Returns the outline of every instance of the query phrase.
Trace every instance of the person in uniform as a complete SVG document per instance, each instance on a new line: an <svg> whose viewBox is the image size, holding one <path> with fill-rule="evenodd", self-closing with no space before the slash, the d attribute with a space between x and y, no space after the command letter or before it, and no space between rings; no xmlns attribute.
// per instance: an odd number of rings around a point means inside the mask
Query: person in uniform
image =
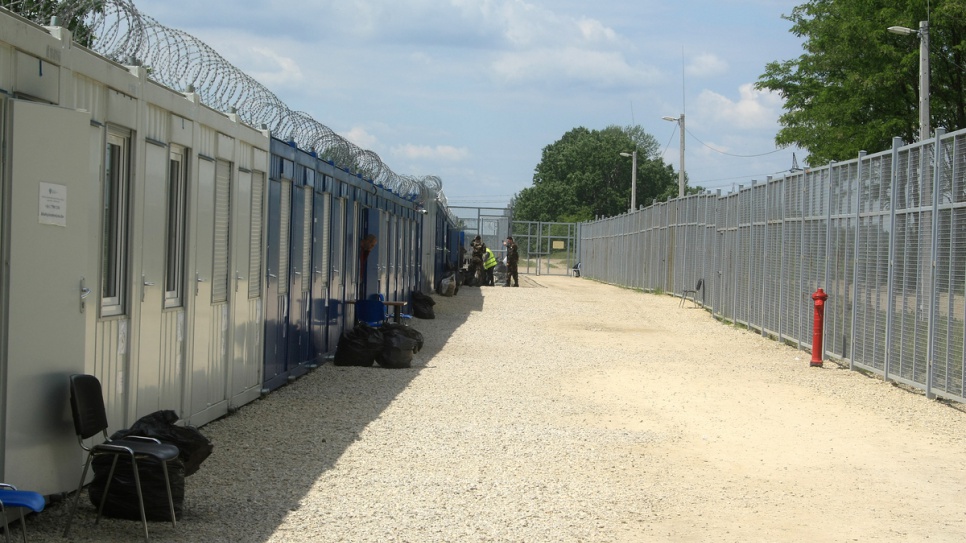
<svg viewBox="0 0 966 543"><path fill-rule="evenodd" d="M471 258L468 273L467 284L471 286L478 286L482 284L484 272L483 265L485 256L486 246L478 234L471 243Z"/></svg>
<svg viewBox="0 0 966 543"><path fill-rule="evenodd" d="M511 277L513 281L513 287L519 287L518 272L518 264L519 256L518 247L511 236L508 236L505 241L507 269L506 280L504 287L511 287Z"/></svg>
<svg viewBox="0 0 966 543"><path fill-rule="evenodd" d="M483 264L484 274L484 279L483 286L495 286L494 277L494 271L497 264L497 260L491 249L487 247L485 250L485 256Z"/></svg>

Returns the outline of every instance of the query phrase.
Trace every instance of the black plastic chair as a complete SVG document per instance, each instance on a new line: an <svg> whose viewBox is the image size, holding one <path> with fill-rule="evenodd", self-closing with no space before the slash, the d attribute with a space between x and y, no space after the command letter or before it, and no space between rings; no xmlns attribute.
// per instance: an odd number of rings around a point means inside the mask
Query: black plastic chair
<svg viewBox="0 0 966 543"><path fill-rule="evenodd" d="M12 485L0 483L0 514L2 514L5 538L7 543L10 541L9 537L10 527L6 512L8 508L24 508L39 513L45 508L45 500L43 496L36 492L18 490ZM24 519L25 513L21 512L20 517L23 542L27 543L26 530L26 524Z"/></svg>
<svg viewBox="0 0 966 543"><path fill-rule="evenodd" d="M114 456L98 510L95 525L99 522L108 494L118 460L122 456L130 459L138 498L145 540L148 541L148 526L138 468L137 460L153 460L160 464L164 474L172 525L176 527L176 520L167 462L176 459L180 453L178 447L170 444L164 444L155 439L136 436L131 436L111 441L106 430L108 426L101 385L97 378L91 375L75 374L70 377L70 402L75 430L81 447L88 452L87 458L63 536L68 537L72 520L76 510L87 473L95 456L110 455ZM104 442L90 447L85 445L84 440L92 437L99 433L103 434Z"/></svg>
<svg viewBox="0 0 966 543"><path fill-rule="evenodd" d="M686 289L682 291L682 296L680 302L679 307L683 307L685 301L688 297L690 295L693 303L697 308L696 297L697 292L702 291L703 287L703 279L699 279L696 284L695 289Z"/></svg>

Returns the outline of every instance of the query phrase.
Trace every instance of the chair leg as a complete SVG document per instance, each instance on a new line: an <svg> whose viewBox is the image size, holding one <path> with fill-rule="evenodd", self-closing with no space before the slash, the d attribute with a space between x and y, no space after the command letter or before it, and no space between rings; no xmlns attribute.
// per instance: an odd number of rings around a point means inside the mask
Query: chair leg
<svg viewBox="0 0 966 543"><path fill-rule="evenodd" d="M22 530L22 537L23 543L27 543L25 515L24 511L20 511L20 518ZM9 527L8 525L4 532L6 532ZM6 522L6 516L4 513L4 519Z"/></svg>
<svg viewBox="0 0 966 543"><path fill-rule="evenodd" d="M67 524L64 531L63 537L66 538L69 536L72 520L77 508L82 490L86 474L91 464L92 458L93 455L89 454L82 473L80 480L68 518Z"/></svg>
<svg viewBox="0 0 966 543"><path fill-rule="evenodd" d="M176 517L175 510L173 504L173 497L169 479L169 475L167 467L167 462L161 461L162 469L165 477L165 481L166 485L169 504L169 508L171 516L172 526L176 528Z"/></svg>
<svg viewBox="0 0 966 543"><path fill-rule="evenodd" d="M136 489L138 497L141 518L144 530L145 542L149 543L148 526L146 516L145 507L143 501L143 497L139 474L135 456L131 455L132 468L134 476Z"/></svg>
<svg viewBox="0 0 966 543"><path fill-rule="evenodd" d="M110 487L113 480L113 476L115 472L116 465L119 457L118 455L114 455L108 477L102 496L101 501L98 507L98 513L95 520L95 525L99 524L99 520L101 517L103 508L106 503Z"/></svg>
<svg viewBox="0 0 966 543"><path fill-rule="evenodd" d="M9 525L8 520L6 516L6 511L2 502L0 502L0 515L2 515L3 521L5 539L6 543L9 543Z"/></svg>

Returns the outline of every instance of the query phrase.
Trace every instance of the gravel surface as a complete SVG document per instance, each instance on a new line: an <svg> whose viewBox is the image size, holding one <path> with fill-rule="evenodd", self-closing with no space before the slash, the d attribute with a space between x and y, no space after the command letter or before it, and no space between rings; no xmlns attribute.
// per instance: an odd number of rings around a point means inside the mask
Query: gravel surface
<svg viewBox="0 0 966 543"><path fill-rule="evenodd" d="M186 483L185 514L175 529L165 522L150 523L152 542L450 542L791 541L960 542L966 539L966 412L960 404L928 400L923 395L826 362L823 368L809 368L810 354L718 322L702 309L679 308L677 298L646 294L570 277L524 276L520 288L462 288L454 298L434 295L436 320L413 320L426 342L410 369L339 367L328 364L201 430L215 445L214 453ZM70 541L138 541L140 523L105 519L97 526L85 492ZM61 502L27 519L32 542L60 542L67 507Z"/></svg>

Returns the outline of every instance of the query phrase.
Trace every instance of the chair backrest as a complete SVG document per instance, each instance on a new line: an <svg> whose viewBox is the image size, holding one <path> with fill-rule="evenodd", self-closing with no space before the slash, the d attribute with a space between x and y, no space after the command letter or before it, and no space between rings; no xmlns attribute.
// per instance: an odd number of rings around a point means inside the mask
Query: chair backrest
<svg viewBox="0 0 966 543"><path fill-rule="evenodd" d="M385 320L385 306L382 301L378 300L369 299L367 300L357 300L355 304L357 320L370 323L375 322L381 322Z"/></svg>
<svg viewBox="0 0 966 543"><path fill-rule="evenodd" d="M70 375L70 403L74 424L75 432L81 439L86 439L106 430L108 426L105 406L103 400L101 384L97 378L91 375L81 374Z"/></svg>
<svg viewBox="0 0 966 543"><path fill-rule="evenodd" d="M703 286L703 279L699 279L697 282L695 289L697 291L701 291Z"/></svg>

